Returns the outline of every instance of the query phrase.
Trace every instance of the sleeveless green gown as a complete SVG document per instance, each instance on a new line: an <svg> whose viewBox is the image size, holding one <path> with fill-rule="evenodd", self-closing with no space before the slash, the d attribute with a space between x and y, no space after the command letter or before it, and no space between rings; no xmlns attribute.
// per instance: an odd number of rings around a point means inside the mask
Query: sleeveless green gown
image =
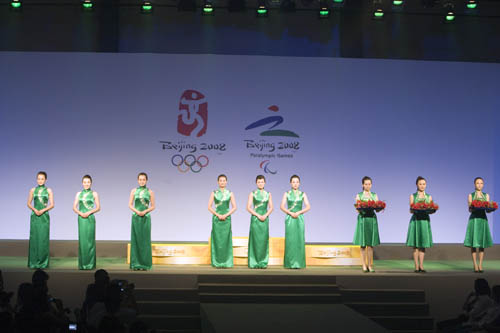
<svg viewBox="0 0 500 333"><path fill-rule="evenodd" d="M423 213L414 213L411 218L408 229L406 245L410 247L419 248L429 248L433 246L432 235L430 220L429 214ZM430 195L425 194L425 198L418 198L418 192L413 194L414 203L426 201L424 202L430 203Z"/></svg>
<svg viewBox="0 0 500 333"><path fill-rule="evenodd" d="M131 237L130 268L134 270L150 270L152 267L152 257L151 234L151 217L149 212L144 216L138 216L135 212L132 214ZM148 209L150 200L150 190L144 186L136 188L134 195L134 206L139 212Z"/></svg>
<svg viewBox="0 0 500 333"><path fill-rule="evenodd" d="M211 243L210 241L211 249L211 266L218 268L226 268L233 267L233 252L232 239L231 220L231 216L229 216L223 221L219 220L216 215L213 215L212 220ZM214 197L215 211L219 214L228 214L231 198L231 192L227 189L222 191L219 189L214 191Z"/></svg>
<svg viewBox="0 0 500 333"><path fill-rule="evenodd" d="M50 259L49 246L50 218L48 211L38 217L32 210L30 218L30 233L29 244L28 267L34 269L43 269L49 267L49 257ZM48 206L49 198L49 194L47 188L44 186L37 186L34 191L33 196L33 205L35 209L40 210Z"/></svg>
<svg viewBox="0 0 500 333"><path fill-rule="evenodd" d="M248 246L248 268L265 268L268 266L269 254L269 216L263 221L259 220L256 216L251 215L250 228ZM255 190L253 193L253 203L255 212L260 215L263 215L267 213L269 198L269 192L262 190Z"/></svg>
<svg viewBox="0 0 500 333"><path fill-rule="evenodd" d="M86 218L83 218L78 215L78 233L79 239L78 262L78 266L80 270L93 270L96 266L96 252L95 229L95 217L93 213ZM95 204L92 189L82 190L79 195L78 202L79 200L79 209L83 214L93 209Z"/></svg>
<svg viewBox="0 0 500 333"><path fill-rule="evenodd" d="M306 268L305 247L305 233L304 218L302 214L296 218L292 218L288 213L285 220L285 242L284 265L285 268ZM300 191L295 192L291 190L286 193L287 199L287 207L292 212L296 212L302 209L304 193Z"/></svg>
<svg viewBox="0 0 500 333"><path fill-rule="evenodd" d="M368 212L364 211L360 211L357 218L357 224L356 229L354 235L353 244L358 245L362 247L369 246L375 246L380 244L378 225L377 217L374 211ZM358 194L361 201L375 200L375 193L370 192L370 198L366 199L363 195L363 191Z"/></svg>
<svg viewBox="0 0 500 333"><path fill-rule="evenodd" d="M468 247L477 248L484 248L491 247L493 243L485 210L481 211L475 211L471 213L469 219L464 242L464 246ZM476 192L472 192L472 200L486 201L486 194L482 193L483 197L481 198L476 196Z"/></svg>

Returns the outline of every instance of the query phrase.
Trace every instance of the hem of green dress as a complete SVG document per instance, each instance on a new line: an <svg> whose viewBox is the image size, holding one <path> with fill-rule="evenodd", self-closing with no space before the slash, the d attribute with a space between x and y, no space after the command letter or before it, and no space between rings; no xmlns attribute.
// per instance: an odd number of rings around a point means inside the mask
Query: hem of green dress
<svg viewBox="0 0 500 333"><path fill-rule="evenodd" d="M464 242L464 246L470 248L488 248L493 246L491 245L481 245L465 244Z"/></svg>
<svg viewBox="0 0 500 333"><path fill-rule="evenodd" d="M421 246L417 245L411 244L406 244L407 247L418 248L429 248L433 247L433 244L429 245L419 245Z"/></svg>
<svg viewBox="0 0 500 333"><path fill-rule="evenodd" d="M42 266L36 265L37 266L30 265L26 266L31 269L45 269L49 268L49 265L44 265L46 266L40 265Z"/></svg>
<svg viewBox="0 0 500 333"><path fill-rule="evenodd" d="M232 268L235 266L233 265L222 265L218 264L218 265L211 264L212 267L217 268Z"/></svg>
<svg viewBox="0 0 500 333"><path fill-rule="evenodd" d="M253 269L264 269L268 267L268 265L266 264L262 264L258 265L248 265L248 268Z"/></svg>
<svg viewBox="0 0 500 333"><path fill-rule="evenodd" d="M289 266L284 266L285 269L302 269L307 267L305 266L291 266L287 267Z"/></svg>
<svg viewBox="0 0 500 333"><path fill-rule="evenodd" d="M152 268L153 267L141 266L130 266L130 269L135 270L151 270Z"/></svg>

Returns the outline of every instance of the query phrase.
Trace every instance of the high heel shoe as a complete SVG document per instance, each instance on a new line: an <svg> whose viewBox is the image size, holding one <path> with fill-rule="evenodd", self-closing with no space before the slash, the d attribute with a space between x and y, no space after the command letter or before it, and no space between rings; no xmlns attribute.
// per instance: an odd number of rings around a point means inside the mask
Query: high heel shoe
<svg viewBox="0 0 500 333"><path fill-rule="evenodd" d="M372 273L376 272L375 271L372 267L368 267L368 271Z"/></svg>

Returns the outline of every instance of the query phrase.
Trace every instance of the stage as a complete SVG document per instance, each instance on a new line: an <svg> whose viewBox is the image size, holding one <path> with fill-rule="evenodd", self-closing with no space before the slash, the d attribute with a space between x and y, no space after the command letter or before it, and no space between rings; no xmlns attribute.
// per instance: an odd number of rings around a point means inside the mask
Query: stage
<svg viewBox="0 0 500 333"><path fill-rule="evenodd" d="M483 274L473 273L470 260L427 260L425 266L427 273L414 273L412 260L375 260L376 273L363 273L359 266L338 266L334 267L312 266L299 270L292 270L274 266L264 269L249 269L243 265L228 269L215 269L208 265L155 265L151 271L130 271L124 257L98 257L97 269L102 268L108 271L112 279L124 279L135 283L138 300L154 297L153 300L144 300L144 309L157 307L155 302L162 300L162 290L166 298L174 297L173 303L195 302L199 309L193 318L182 314L181 325L203 326L205 311L213 313L214 309L222 310L224 304L256 303L261 304L271 303L282 304L342 304L365 315L374 321L394 327L390 331L397 331L399 321L407 324L416 313L415 322L420 324L426 320L432 323L455 316L460 311L463 301L472 288L475 278L486 278L491 286L500 283L500 262L496 260L485 260ZM93 281L93 271L78 271L76 257L52 257L47 271L50 276L49 287L52 294L64 300L66 306L72 308L80 306L85 292L85 286ZM5 289L14 291L20 283L29 281L33 271L26 267L27 257L2 256L0 260L5 282ZM377 313L383 308L390 310L391 306L400 313L396 316ZM155 320L160 320L155 313L144 317ZM258 288L271 288L268 294ZM250 295L261 299L244 299ZM302 288L297 293L292 288ZM292 299L282 299L285 294ZM256 306L256 312L263 306ZM196 320L197 325L189 321ZM421 331L428 331L418 326ZM215 307L209 304L220 304ZM391 319L389 324L384 322Z"/></svg>

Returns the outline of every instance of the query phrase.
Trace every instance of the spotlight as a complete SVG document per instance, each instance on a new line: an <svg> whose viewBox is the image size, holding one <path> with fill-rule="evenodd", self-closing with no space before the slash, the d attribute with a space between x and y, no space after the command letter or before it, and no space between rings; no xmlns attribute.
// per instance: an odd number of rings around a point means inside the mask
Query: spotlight
<svg viewBox="0 0 500 333"><path fill-rule="evenodd" d="M474 0L468 0L466 5L468 9L475 9L477 6L477 2Z"/></svg>
<svg viewBox="0 0 500 333"><path fill-rule="evenodd" d="M379 20L383 19L385 14L384 13L382 5L382 0L374 0L373 3L374 8L373 11L373 19L378 20Z"/></svg>
<svg viewBox="0 0 500 333"><path fill-rule="evenodd" d="M92 0L84 0L81 2L82 8L83 10L87 11L91 11L93 8L93 4Z"/></svg>
<svg viewBox="0 0 500 333"><path fill-rule="evenodd" d="M257 17L267 17L268 15L268 8L265 0L259 0L257 6L256 13Z"/></svg>
<svg viewBox="0 0 500 333"><path fill-rule="evenodd" d="M328 4L326 0L320 0L319 13L319 18L328 18L330 15L330 10L328 6Z"/></svg>
<svg viewBox="0 0 500 333"><path fill-rule="evenodd" d="M344 2L344 0L333 0L333 3L338 4L343 4Z"/></svg>
<svg viewBox="0 0 500 333"><path fill-rule="evenodd" d="M445 22L452 22L455 20L455 16L454 5L452 2L448 1L449 2L445 2L444 6L446 13L445 18Z"/></svg>
<svg viewBox="0 0 500 333"><path fill-rule="evenodd" d="M10 9L15 10L21 10L22 8L22 2L19 0L12 0L10 3Z"/></svg>
<svg viewBox="0 0 500 333"><path fill-rule="evenodd" d="M143 13L151 13L153 10L153 5L151 1L145 0L143 2L142 0L141 11Z"/></svg>
<svg viewBox="0 0 500 333"><path fill-rule="evenodd" d="M202 15L213 15L214 11L214 10L213 6L211 2L207 0L205 0L202 9Z"/></svg>
<svg viewBox="0 0 500 333"><path fill-rule="evenodd" d="M392 2L394 6L399 6L403 5L403 0L393 0L393 2Z"/></svg>

